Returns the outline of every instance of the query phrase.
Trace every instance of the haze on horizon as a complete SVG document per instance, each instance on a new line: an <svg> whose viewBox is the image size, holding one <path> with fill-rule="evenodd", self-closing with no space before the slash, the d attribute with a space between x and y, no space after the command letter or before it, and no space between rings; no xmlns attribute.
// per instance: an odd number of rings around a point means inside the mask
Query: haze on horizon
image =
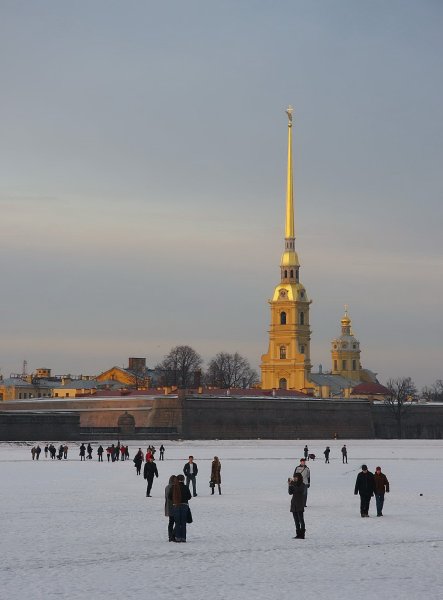
<svg viewBox="0 0 443 600"><path fill-rule="evenodd" d="M146 356L151 368L176 344L191 344L206 360L221 350L242 352L256 369L266 348L270 313L267 301L279 279L279 260L283 248L286 163L286 105L294 105L294 173L297 249L301 264L301 279L311 299L311 356L315 368L331 369L330 340L338 334L344 304L348 304L355 334L361 343L363 366L377 372L382 383L391 377L411 376L420 388L442 377L443 351L442 166L443 160L442 4L432 1L352 2L253 1L140 3L6 0L0 8L1 105L0 252L1 299L0 308L0 373L20 372L25 358L31 371L47 365L56 373L97 373L116 364L126 365L128 356Z"/></svg>

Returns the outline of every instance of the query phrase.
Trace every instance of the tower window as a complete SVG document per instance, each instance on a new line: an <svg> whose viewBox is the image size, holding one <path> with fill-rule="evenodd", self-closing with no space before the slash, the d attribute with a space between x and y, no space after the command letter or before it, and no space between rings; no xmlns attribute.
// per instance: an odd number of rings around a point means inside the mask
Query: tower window
<svg viewBox="0 0 443 600"><path fill-rule="evenodd" d="M352 363L352 369L355 371L357 369L356 364L356 360L353 360Z"/></svg>
<svg viewBox="0 0 443 600"><path fill-rule="evenodd" d="M300 312L300 325L304 325L304 312Z"/></svg>
<svg viewBox="0 0 443 600"><path fill-rule="evenodd" d="M356 349L357 348L356 344L353 344L353 349Z"/></svg>
<svg viewBox="0 0 443 600"><path fill-rule="evenodd" d="M298 283L299 279L299 271L300 270L296 269L296 280Z"/></svg>
<svg viewBox="0 0 443 600"><path fill-rule="evenodd" d="M294 277L294 273L292 269L290 272L290 277L293 278Z"/></svg>
<svg viewBox="0 0 443 600"><path fill-rule="evenodd" d="M338 369L338 367L337 360L334 360L334 370L337 371Z"/></svg>
<svg viewBox="0 0 443 600"><path fill-rule="evenodd" d="M342 360L342 370L346 370L347 366L346 365L346 360Z"/></svg>
<svg viewBox="0 0 443 600"><path fill-rule="evenodd" d="M282 325L286 325L286 312L281 312L280 315L280 324Z"/></svg>
<svg viewBox="0 0 443 600"><path fill-rule="evenodd" d="M305 347L302 343L302 345L300 345L300 353L303 354L305 353Z"/></svg>
<svg viewBox="0 0 443 600"><path fill-rule="evenodd" d="M286 390L287 388L287 380L285 378L281 378L279 381L279 389L283 389Z"/></svg>
<svg viewBox="0 0 443 600"><path fill-rule="evenodd" d="M285 346L281 346L280 349L280 359L286 359L286 348Z"/></svg>
<svg viewBox="0 0 443 600"><path fill-rule="evenodd" d="M284 278L287 278L287 270L285 270L284 273Z"/></svg>

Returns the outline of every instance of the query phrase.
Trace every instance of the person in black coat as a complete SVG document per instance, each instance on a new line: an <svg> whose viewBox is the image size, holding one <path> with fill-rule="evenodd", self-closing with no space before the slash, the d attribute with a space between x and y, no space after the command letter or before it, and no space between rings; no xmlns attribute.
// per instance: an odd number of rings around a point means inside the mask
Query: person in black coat
<svg viewBox="0 0 443 600"><path fill-rule="evenodd" d="M139 475L141 474L141 467L144 460L144 457L143 452L140 447L133 460L133 461L136 468L136 474Z"/></svg>
<svg viewBox="0 0 443 600"><path fill-rule="evenodd" d="M327 446L324 452L325 458L325 463L329 463L329 460L330 448L331 447Z"/></svg>
<svg viewBox="0 0 443 600"><path fill-rule="evenodd" d="M80 453L79 451L80 459L81 461L85 461L86 448L83 442L80 447ZM60 453L59 458L61 459L63 455L63 449L62 449ZM62 445L61 448L63 448L64 447Z"/></svg>
<svg viewBox="0 0 443 600"><path fill-rule="evenodd" d="M374 494L375 484L373 473L369 472L367 467L364 463L361 468L361 472L357 476L354 493L354 495L360 494L360 509L361 517L369 517L369 507L371 498Z"/></svg>
<svg viewBox="0 0 443 600"><path fill-rule="evenodd" d="M290 511L292 512L296 528L296 534L295 538L304 539L305 537L304 504L305 494L305 486L302 475L300 473L296 473L293 478L288 478L288 493L292 495Z"/></svg>
<svg viewBox="0 0 443 600"><path fill-rule="evenodd" d="M100 444L97 450L98 457L98 461L101 462L103 462L103 457L104 449L101 444Z"/></svg>
<svg viewBox="0 0 443 600"><path fill-rule="evenodd" d="M144 477L147 481L147 485L146 498L151 496L150 492L151 492L154 476L158 478L158 472L156 464L153 461L153 457L150 457L146 463L144 469Z"/></svg>
<svg viewBox="0 0 443 600"><path fill-rule="evenodd" d="M196 489L196 477L198 473L198 469L197 465L193 460L193 456L189 456L189 461L184 465L183 472L186 477L186 485L189 489L189 483L192 482L193 490L193 496L195 497L197 496Z"/></svg>

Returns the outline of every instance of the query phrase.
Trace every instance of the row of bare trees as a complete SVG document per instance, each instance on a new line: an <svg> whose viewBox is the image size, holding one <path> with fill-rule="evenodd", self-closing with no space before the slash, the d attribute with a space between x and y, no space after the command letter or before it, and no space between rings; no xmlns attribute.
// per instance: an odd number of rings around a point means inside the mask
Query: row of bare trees
<svg viewBox="0 0 443 600"><path fill-rule="evenodd" d="M181 345L173 348L155 368L160 383L167 386L177 386L181 388L197 387L203 384L224 389L233 388L248 388L259 382L258 373L252 368L247 360L237 352L233 353L220 352L209 361L206 373L203 372L203 359L194 349L186 345Z"/></svg>
<svg viewBox="0 0 443 600"><path fill-rule="evenodd" d="M400 439L403 434L403 430L404 420L407 416L408 408L421 398L429 402L436 402L443 401L443 380L438 380L430 387L426 386L418 393L416 386L410 377L402 377L404 378L391 379L387 382L386 386L389 391L389 395L385 398L385 404L390 410L397 423L397 434Z"/></svg>

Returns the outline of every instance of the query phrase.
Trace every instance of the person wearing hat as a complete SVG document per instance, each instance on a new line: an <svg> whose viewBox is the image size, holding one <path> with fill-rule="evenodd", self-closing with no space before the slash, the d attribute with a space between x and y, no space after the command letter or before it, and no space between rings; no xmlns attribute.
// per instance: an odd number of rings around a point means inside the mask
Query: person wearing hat
<svg viewBox="0 0 443 600"><path fill-rule="evenodd" d="M382 473L380 466L377 466L374 476L374 489L376 502L377 512L377 517L383 516L382 512L384 503L384 496L385 492L389 494L389 482L387 478L384 473Z"/></svg>
<svg viewBox="0 0 443 600"><path fill-rule="evenodd" d="M361 468L361 472L357 476L354 493L354 495L360 494L360 509L361 517L369 517L369 507L371 498L374 494L374 477L373 473L369 472L367 465L363 464Z"/></svg>
<svg viewBox="0 0 443 600"><path fill-rule="evenodd" d="M298 473L302 475L304 486L304 507L308 506L307 505L307 501L308 489L310 486L310 471L309 467L305 465L306 461L304 457L300 459L300 464L295 468L294 472L293 477Z"/></svg>

